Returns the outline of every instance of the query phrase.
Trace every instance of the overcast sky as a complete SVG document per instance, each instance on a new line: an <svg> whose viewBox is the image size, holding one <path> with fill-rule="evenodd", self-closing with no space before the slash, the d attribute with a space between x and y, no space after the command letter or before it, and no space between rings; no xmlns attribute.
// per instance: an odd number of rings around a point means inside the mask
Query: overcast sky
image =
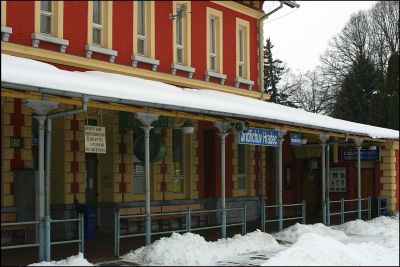
<svg viewBox="0 0 400 267"><path fill-rule="evenodd" d="M298 8L291 8L285 5L279 10L271 15L268 19L264 21L264 39L269 37L274 46L272 50L274 58L278 58L284 62L293 70L298 70L302 72L314 69L315 66L319 64L319 56L324 52L327 47L329 40L341 31L350 18L351 14L359 10L366 10L371 8L376 1L295 1L301 6ZM263 8L266 13L271 11L280 5L279 1L265 1Z"/></svg>

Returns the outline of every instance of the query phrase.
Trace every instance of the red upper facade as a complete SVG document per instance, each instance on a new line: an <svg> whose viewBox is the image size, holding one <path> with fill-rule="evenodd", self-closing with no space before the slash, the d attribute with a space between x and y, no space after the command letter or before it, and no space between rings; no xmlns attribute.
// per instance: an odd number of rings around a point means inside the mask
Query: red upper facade
<svg viewBox="0 0 400 267"><path fill-rule="evenodd" d="M143 56L151 61L141 60L137 44L139 32L137 23L138 19L138 2L130 1L114 1L110 4L102 1L101 34L105 43L98 45L89 42L95 40L93 33L96 29L90 17L94 2L82 1L64 1L61 9L53 4L51 9L52 21L51 27L57 27L61 30L56 34L52 33L48 36L60 37L61 42L68 42L63 52L58 41L53 42L43 37L42 30L37 24L47 13L42 10L43 6L32 1L6 1L6 26L12 28L12 33L9 38L9 42L27 46L34 46L35 37L39 40L38 49L46 49L80 57L87 57L133 67L133 56L139 55L136 67L151 70L155 61L158 62L153 76L157 77L157 73L165 73L173 75L174 66L178 66L174 75L188 77L194 80L209 81L211 89L214 84L221 84L246 90L259 91L258 80L258 36L257 15L249 13L249 8L234 2L186 1L155 1L152 7L146 3L146 11L145 28L150 29L153 22L153 34L146 33L148 52L153 41L153 54L149 53ZM179 44L176 38L179 23L183 23L181 30L183 35L184 51L189 51L188 57L181 62L177 62L177 56ZM214 71L210 70L211 50L213 50L221 62L216 61ZM182 20L178 22L179 17L171 18L170 12L173 15L179 14L179 6L184 6ZM62 18L56 17L56 10L62 10ZM190 35L190 44L187 44L185 33ZM243 6L243 9L233 8L229 5ZM240 75L238 64L244 64ZM216 48L206 48L212 46L214 37ZM38 38L32 35L39 32ZM111 12L111 19L108 14L103 12ZM216 23L213 29L210 23ZM189 67L181 70L180 66ZM99 52L98 47L105 48ZM54 25L62 23L62 27ZM211 74L208 78L207 71Z"/></svg>

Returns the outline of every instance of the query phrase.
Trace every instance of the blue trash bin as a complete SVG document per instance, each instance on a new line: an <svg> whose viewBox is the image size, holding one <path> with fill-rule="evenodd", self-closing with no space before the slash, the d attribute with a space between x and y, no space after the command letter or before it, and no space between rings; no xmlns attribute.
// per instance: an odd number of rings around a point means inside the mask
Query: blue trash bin
<svg viewBox="0 0 400 267"><path fill-rule="evenodd" d="M94 210L94 206L89 204L80 204L79 207L79 213L83 213L84 215L84 233L85 239L89 238L93 238L95 234L95 226L96 226Z"/></svg>
<svg viewBox="0 0 400 267"><path fill-rule="evenodd" d="M385 198L381 197L380 200L380 216L389 216L388 207L388 198Z"/></svg>

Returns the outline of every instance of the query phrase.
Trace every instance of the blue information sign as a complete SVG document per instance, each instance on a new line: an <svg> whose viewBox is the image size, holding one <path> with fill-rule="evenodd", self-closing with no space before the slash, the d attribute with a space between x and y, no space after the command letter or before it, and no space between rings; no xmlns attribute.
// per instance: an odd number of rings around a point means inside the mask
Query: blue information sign
<svg viewBox="0 0 400 267"><path fill-rule="evenodd" d="M365 161L370 161L379 160L379 149L373 150L361 149L360 154L360 160ZM342 152L342 160L345 161L357 161L358 157L357 153L358 155L357 149L343 149Z"/></svg>
<svg viewBox="0 0 400 267"><path fill-rule="evenodd" d="M279 137L279 131L273 130L264 129L256 128L249 128L248 132L246 133L240 132L239 137L239 144L245 144L256 145L267 146L278 147Z"/></svg>
<svg viewBox="0 0 400 267"><path fill-rule="evenodd" d="M38 134L32 134L32 146L38 146L39 144L39 139Z"/></svg>
<svg viewBox="0 0 400 267"><path fill-rule="evenodd" d="M291 145L301 145L301 137L300 133L297 133L291 132Z"/></svg>

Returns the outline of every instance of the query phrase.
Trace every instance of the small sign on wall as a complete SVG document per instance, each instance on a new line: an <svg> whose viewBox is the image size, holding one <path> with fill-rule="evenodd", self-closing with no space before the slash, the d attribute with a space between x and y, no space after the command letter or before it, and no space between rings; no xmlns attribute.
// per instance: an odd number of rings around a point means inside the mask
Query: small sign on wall
<svg viewBox="0 0 400 267"><path fill-rule="evenodd" d="M95 126L85 125L84 134L85 132L85 152L88 153L106 153L106 144L105 127Z"/></svg>
<svg viewBox="0 0 400 267"><path fill-rule="evenodd" d="M22 142L21 137L10 137L10 147L13 148L21 148L22 146Z"/></svg>

